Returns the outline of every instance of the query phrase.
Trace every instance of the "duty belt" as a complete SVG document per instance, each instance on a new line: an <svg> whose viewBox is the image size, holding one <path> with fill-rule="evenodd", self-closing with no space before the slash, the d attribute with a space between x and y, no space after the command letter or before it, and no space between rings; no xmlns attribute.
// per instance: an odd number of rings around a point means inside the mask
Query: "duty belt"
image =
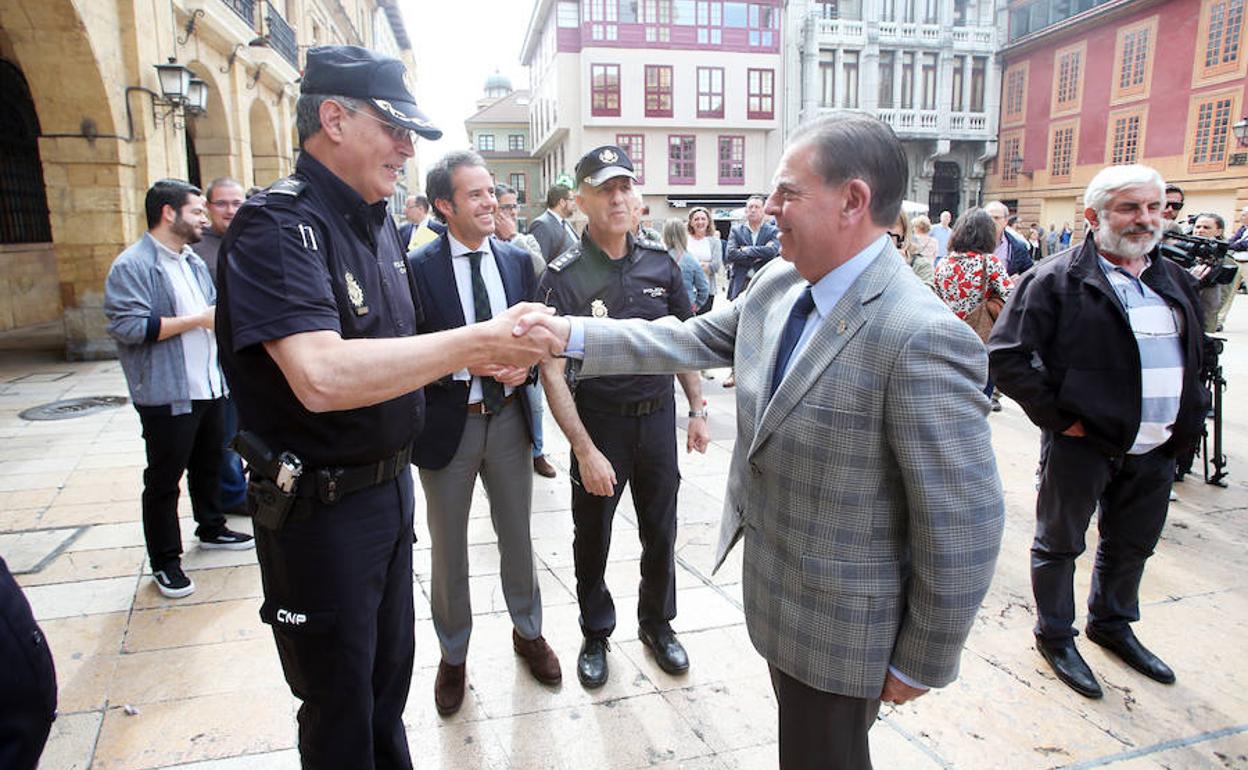
<svg viewBox="0 0 1248 770"><path fill-rule="evenodd" d="M310 474L305 472L303 481L296 490L295 496L300 499L317 498L323 503L330 504L336 503L343 497L352 493L394 479L407 469L411 459L411 446L407 445L392 456L376 462L357 466L335 467L321 468ZM315 484L306 483L315 477Z"/></svg>
<svg viewBox="0 0 1248 770"><path fill-rule="evenodd" d="M576 398L576 403L578 407L598 412L629 417L645 416L661 410L665 405L671 402L671 396L642 401L628 402L617 402L585 395L581 395Z"/></svg>

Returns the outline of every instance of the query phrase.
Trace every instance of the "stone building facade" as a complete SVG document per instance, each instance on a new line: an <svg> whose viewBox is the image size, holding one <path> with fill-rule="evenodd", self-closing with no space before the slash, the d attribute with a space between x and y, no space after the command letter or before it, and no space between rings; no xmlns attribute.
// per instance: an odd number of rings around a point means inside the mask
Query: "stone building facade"
<svg viewBox="0 0 1248 770"><path fill-rule="evenodd" d="M929 206L933 214L946 209L955 214L981 201L988 163L996 154L996 123L999 68L995 60L998 41L993 0L791 0L788 12L789 37L795 44L786 47L786 66L791 73L785 95L786 133L805 119L830 111L847 109L867 112L890 124L904 144L911 170L907 199Z"/></svg>
<svg viewBox="0 0 1248 770"><path fill-rule="evenodd" d="M291 171L297 151L293 108L306 49L319 44L352 42L404 58L411 73L415 64L396 0L170 0L167 4L127 0L5 0L0 3L0 92L4 102L0 125L0 330L60 320L64 326L66 355L72 359L112 356L115 347L104 331L102 284L116 255L146 230L142 207L145 190L157 179L174 176L205 184L217 176L234 176L246 186L266 185ZM169 62L183 65L207 87L203 112L166 103L155 66Z"/></svg>

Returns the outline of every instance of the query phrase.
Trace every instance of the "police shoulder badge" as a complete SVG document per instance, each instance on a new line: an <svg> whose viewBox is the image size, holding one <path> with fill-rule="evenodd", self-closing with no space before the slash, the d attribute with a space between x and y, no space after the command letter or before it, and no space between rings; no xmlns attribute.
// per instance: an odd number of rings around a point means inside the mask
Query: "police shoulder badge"
<svg viewBox="0 0 1248 770"><path fill-rule="evenodd" d="M602 299L596 299L591 302L591 315L596 318L604 318L608 317L608 310Z"/></svg>
<svg viewBox="0 0 1248 770"><path fill-rule="evenodd" d="M368 313L369 309L365 302L365 298L363 290L351 272L348 271L344 273L344 278L347 288L347 292L348 298L357 316L362 316Z"/></svg>

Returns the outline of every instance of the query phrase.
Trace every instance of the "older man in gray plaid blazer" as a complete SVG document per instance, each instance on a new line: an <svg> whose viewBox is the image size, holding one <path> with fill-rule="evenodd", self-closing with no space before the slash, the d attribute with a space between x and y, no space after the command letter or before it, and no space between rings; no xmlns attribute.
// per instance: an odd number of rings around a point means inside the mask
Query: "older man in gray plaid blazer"
<svg viewBox="0 0 1248 770"><path fill-rule="evenodd" d="M906 161L892 130L869 117L841 116L802 128L786 152L767 208L780 226L783 258L761 268L743 300L686 322L534 319L570 336L568 354L583 356L580 377L623 372L662 373L736 365L737 438L728 485L717 565L743 534L745 615L752 642L770 664L780 710L781 767L870 768L867 733L882 700L899 704L955 679L962 647L992 575L1003 527L1003 500L987 426L986 355L982 342L916 279L885 237L885 228L895 220L906 183Z"/></svg>

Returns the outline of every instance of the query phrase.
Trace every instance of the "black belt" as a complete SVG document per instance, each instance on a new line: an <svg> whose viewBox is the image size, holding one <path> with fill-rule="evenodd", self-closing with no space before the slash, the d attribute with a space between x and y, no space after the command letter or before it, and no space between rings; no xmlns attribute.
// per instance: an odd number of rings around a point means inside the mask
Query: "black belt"
<svg viewBox="0 0 1248 770"><path fill-rule="evenodd" d="M305 472L295 492L296 498L318 498L322 503L331 504L336 503L344 496L393 479L406 470L411 460L411 448L409 444L390 457L374 463L356 466L322 468L312 472Z"/></svg>
<svg viewBox="0 0 1248 770"><path fill-rule="evenodd" d="M576 403L578 407L593 411L629 417L645 416L658 411L671 402L671 397L662 397L645 401L627 402L616 402L585 395L576 397Z"/></svg>

